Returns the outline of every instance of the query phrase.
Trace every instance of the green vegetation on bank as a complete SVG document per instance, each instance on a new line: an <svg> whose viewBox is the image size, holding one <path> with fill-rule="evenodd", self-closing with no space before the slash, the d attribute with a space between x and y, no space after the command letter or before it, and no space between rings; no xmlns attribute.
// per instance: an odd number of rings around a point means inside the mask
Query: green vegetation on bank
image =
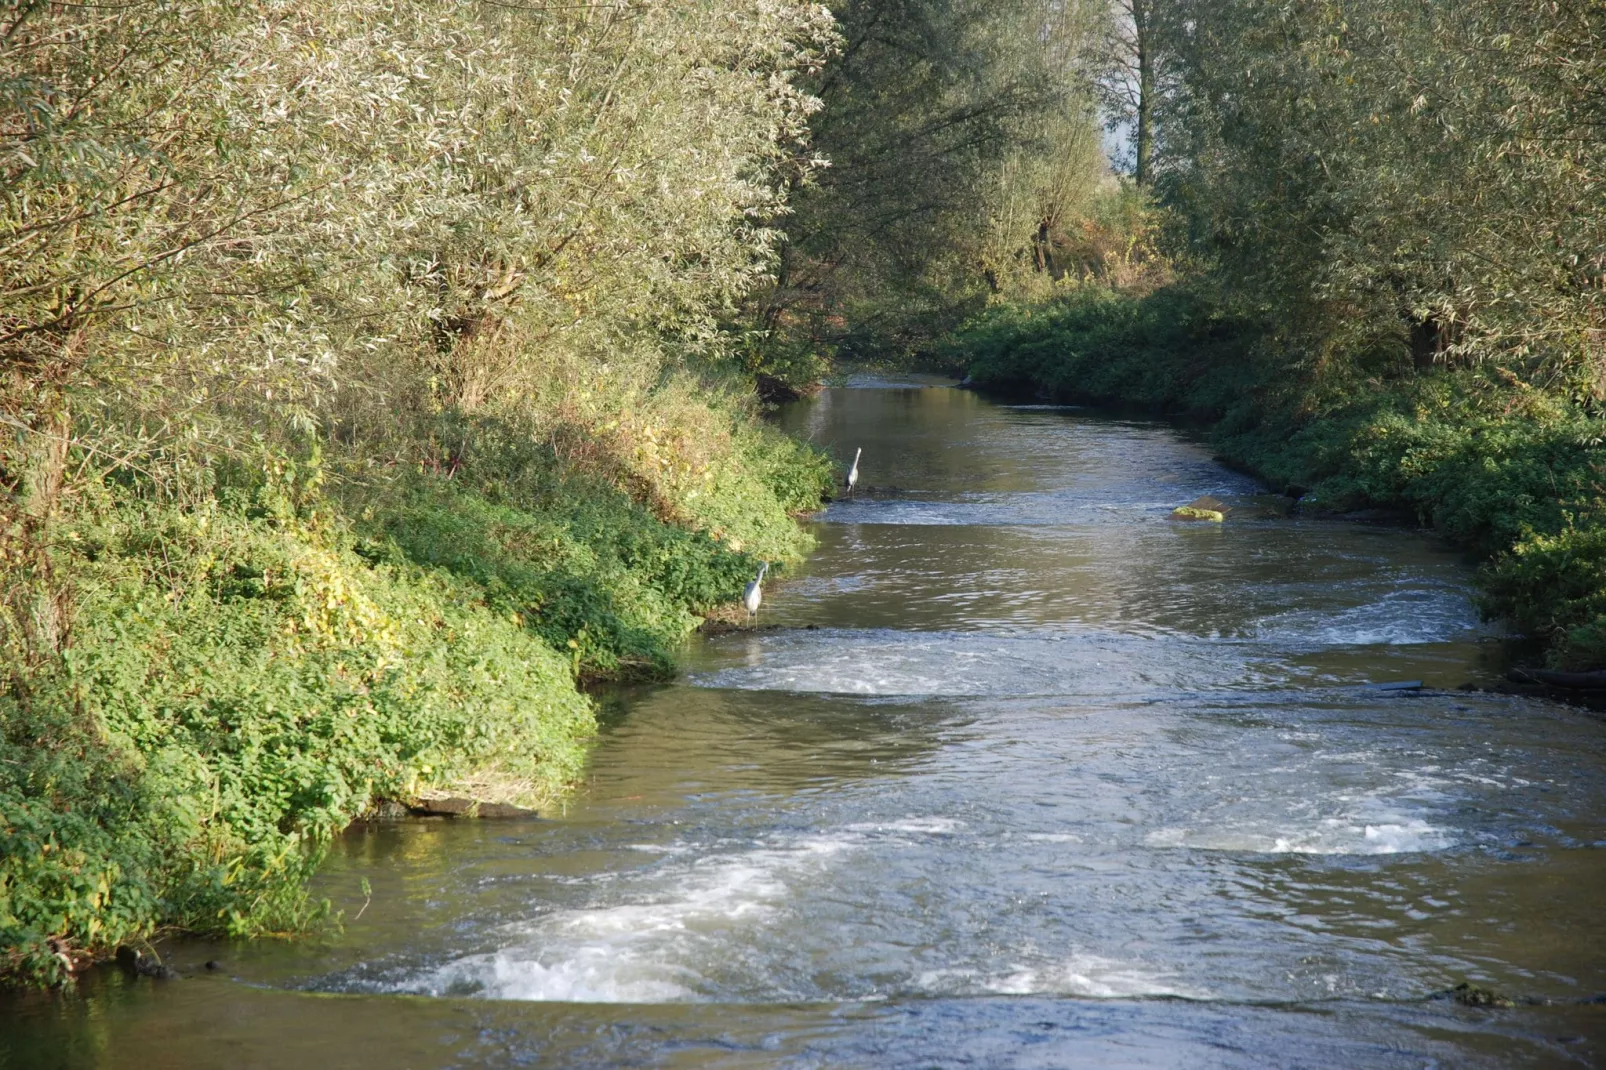
<svg viewBox="0 0 1606 1070"><path fill-rule="evenodd" d="M324 487L321 466L275 455L256 468L220 464L206 496L179 506L109 480L57 521L51 565L73 581L72 636L61 657L12 676L4 702L0 779L0 921L8 974L59 982L87 956L173 928L238 935L298 931L321 916L304 887L329 838L380 799L411 800L434 792L542 806L571 786L594 725L591 703L576 688L577 677L669 672L675 647L708 609L737 598L761 558L795 560L806 544L789 511L819 502L825 461L776 434L735 424L746 475L721 478L703 510L669 522L596 473L530 449L514 456L472 453L453 478L424 470L374 486Z"/></svg>
<svg viewBox="0 0 1606 1070"><path fill-rule="evenodd" d="M1376 506L1410 512L1488 559L1481 575L1486 611L1549 643L1552 664L1568 668L1606 668L1606 424L1597 408L1522 381L1502 367L1416 370L1402 346L1393 369L1381 362L1314 381L1292 376L1262 326L1217 314L1210 303L1178 285L1136 296L1094 282L1038 305L1002 308L980 317L954 336L945 355L983 388L1046 393L1059 400L1137 408L1208 428L1219 453L1313 508L1340 512Z"/></svg>
<svg viewBox="0 0 1606 1070"><path fill-rule="evenodd" d="M583 467L557 465L550 451L508 439L505 428L492 428L459 444L468 457L490 454L452 478L425 474L383 487L381 494L348 489L346 507L368 540L358 552L444 571L476 585L489 609L523 622L555 649L569 652L578 673L586 676L663 675L673 670L672 651L709 609L737 598L762 561L796 561L808 543L791 514L817 508L833 480L830 460L801 444L760 426L732 422L729 441L669 519L643 506L617 483ZM667 442L665 449L682 458L691 444Z"/></svg>
<svg viewBox="0 0 1606 1070"><path fill-rule="evenodd" d="M815 171L806 122L819 103L800 87L837 44L828 10L793 0L713 0L695 5L617 0L546 8L446 1L156 0L78 8L26 0L0 13L0 873L0 978L55 984L116 948L179 930L240 936L296 932L321 917L306 883L330 837L378 801L447 793L542 806L572 787L595 719L582 680L670 672L675 647L708 609L738 597L761 560L796 561L808 545L792 514L817 506L829 483L827 458L764 427L729 326L745 296L770 276L788 192Z"/></svg>
<svg viewBox="0 0 1606 1070"><path fill-rule="evenodd" d="M1385 506L1411 511L1481 555L1486 609L1546 643L1554 666L1606 669L1606 5L1584 0L1341 0L1317 5L1250 0L1119 0L1114 64L1103 81L1135 140L1133 180L1103 198L1137 211L1091 210L1044 233L1048 248L1067 254L1103 231L1103 256L1060 257L1032 286L1006 287L946 345L947 360L966 367L979 383L1149 409L1208 425L1222 453L1327 509Z"/></svg>

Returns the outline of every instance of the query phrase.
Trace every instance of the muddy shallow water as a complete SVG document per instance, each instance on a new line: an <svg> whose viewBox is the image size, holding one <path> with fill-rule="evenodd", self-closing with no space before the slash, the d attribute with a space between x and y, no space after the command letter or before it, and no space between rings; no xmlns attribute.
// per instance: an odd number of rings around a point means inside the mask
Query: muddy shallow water
<svg viewBox="0 0 1606 1070"><path fill-rule="evenodd" d="M929 381L864 380L791 407L784 420L844 456L863 446L861 492L818 519L819 553L766 588L764 629L693 640L682 681L613 695L584 790L549 821L381 824L343 838L319 879L349 920L342 935L287 945L171 947L184 979L165 983L98 974L73 998L33 996L0 1005L0 1066L911 1066L1589 1066L1606 1062L1606 928L1606 728L1597 716L1540 701L1453 690L1493 673L1499 641L1472 609L1468 568L1429 535L1278 515L1260 489L1169 429L1055 407L1002 405ZM1467 979L1514 997L1515 1009L1467 1008L1433 995ZM1235 506L1226 525L1176 523L1169 509L1208 492ZM1431 685L1418 694L1373 685L1413 678Z"/></svg>

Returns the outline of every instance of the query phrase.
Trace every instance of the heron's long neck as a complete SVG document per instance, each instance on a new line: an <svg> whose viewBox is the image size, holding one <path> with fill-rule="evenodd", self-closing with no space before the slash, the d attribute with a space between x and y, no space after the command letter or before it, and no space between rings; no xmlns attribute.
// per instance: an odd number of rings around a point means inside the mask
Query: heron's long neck
<svg viewBox="0 0 1606 1070"><path fill-rule="evenodd" d="M854 467L857 467L860 457L862 454L862 447L856 450L854 463Z"/></svg>
<svg viewBox="0 0 1606 1070"><path fill-rule="evenodd" d="M768 562L763 562L761 566L756 582L762 583L767 573L768 566Z"/></svg>

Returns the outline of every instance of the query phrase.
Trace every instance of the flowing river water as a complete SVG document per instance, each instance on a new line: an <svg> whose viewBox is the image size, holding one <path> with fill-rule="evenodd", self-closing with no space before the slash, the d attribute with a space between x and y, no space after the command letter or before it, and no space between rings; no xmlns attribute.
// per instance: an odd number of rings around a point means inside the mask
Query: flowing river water
<svg viewBox="0 0 1606 1070"><path fill-rule="evenodd" d="M88 1067L1264 1067L1585 1066L1605 1064L1606 725L1583 710L1454 688L1489 677L1500 642L1475 614L1466 565L1427 534L1276 514L1258 487L1170 429L1054 407L1000 404L926 380L865 380L789 408L788 426L845 456L864 448L862 492L817 519L818 553L769 585L760 629L693 641L683 680L612 695L585 786L563 813L538 822L406 821L354 830L337 845L319 881L348 918L343 934L296 943L170 948L183 979L162 982L97 973L74 998L34 996L0 1004L0 1065ZM1226 525L1173 522L1169 510L1207 492L1235 506ZM1513 1008L1467 1007L1436 994L1466 980L1510 995ZM1428 682L1420 693L1374 687L1410 678Z"/></svg>

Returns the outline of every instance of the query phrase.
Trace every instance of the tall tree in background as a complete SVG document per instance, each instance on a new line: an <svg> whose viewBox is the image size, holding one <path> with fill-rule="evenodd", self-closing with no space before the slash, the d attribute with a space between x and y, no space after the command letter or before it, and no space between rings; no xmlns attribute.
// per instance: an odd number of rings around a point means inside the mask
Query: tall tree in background
<svg viewBox="0 0 1606 1070"><path fill-rule="evenodd" d="M1164 0L1114 0L1110 9L1105 42L1106 73L1100 82L1107 118L1112 127L1129 131L1133 158L1133 177L1138 186L1148 186L1153 178L1156 115L1159 86L1158 72L1161 34L1159 4Z"/></svg>
<svg viewBox="0 0 1606 1070"><path fill-rule="evenodd" d="M804 379L818 371L820 354L835 351L854 359L914 352L986 298L1005 271L1030 268L1039 225L1062 214L1067 190L1082 191L1098 179L1100 160L1090 99L1089 54L1098 30L1098 8L1089 0L841 0L831 6L846 44L810 88L825 105L812 124L814 147L830 164L795 191L777 286L760 303L754 364L786 378ZM1041 194L1061 206L1022 203Z"/></svg>

